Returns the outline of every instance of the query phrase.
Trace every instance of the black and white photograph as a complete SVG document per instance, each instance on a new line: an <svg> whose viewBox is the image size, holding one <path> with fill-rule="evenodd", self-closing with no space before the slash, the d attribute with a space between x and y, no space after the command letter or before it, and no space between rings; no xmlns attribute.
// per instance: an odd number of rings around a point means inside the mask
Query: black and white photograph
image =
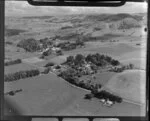
<svg viewBox="0 0 150 121"><path fill-rule="evenodd" d="M29 115L52 116L134 116L138 116L136 117L146 116L146 71L147 49L147 2L127 2L125 5L117 7L95 7L73 6L34 6L25 1L14 1L5 1L5 42L4 50L5 54L4 61L4 114L9 116L10 115L31 116ZM95 119L93 121L105 121L108 119ZM70 120L66 119L66 121L79 121L77 120ZM110 121L120 121L117 119L113 120L107 120ZM37 120L33 119L33 121L39 121Z"/></svg>

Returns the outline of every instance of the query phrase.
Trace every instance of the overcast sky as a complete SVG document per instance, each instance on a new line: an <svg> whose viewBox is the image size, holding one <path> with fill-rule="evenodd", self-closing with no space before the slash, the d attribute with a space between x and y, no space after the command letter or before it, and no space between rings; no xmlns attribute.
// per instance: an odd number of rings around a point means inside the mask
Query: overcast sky
<svg viewBox="0 0 150 121"><path fill-rule="evenodd" d="M127 3L123 6L119 7L100 7L102 8L94 7L95 8L87 7L62 7L56 6L58 7L50 6L33 6L28 4L28 2L24 1L7 1L5 4L5 15L8 16L32 16L51 15L69 14L79 14L96 13L142 13L147 12L147 4L146 2L142 3L135 3L129 2L131 3Z"/></svg>

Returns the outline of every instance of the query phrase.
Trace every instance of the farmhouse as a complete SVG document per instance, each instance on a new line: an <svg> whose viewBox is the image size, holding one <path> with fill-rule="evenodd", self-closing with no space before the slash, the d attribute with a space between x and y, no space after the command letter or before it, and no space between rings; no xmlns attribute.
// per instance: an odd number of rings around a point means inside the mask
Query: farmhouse
<svg viewBox="0 0 150 121"><path fill-rule="evenodd" d="M108 106L112 106L114 103L112 101L108 100L106 102L107 107Z"/></svg>

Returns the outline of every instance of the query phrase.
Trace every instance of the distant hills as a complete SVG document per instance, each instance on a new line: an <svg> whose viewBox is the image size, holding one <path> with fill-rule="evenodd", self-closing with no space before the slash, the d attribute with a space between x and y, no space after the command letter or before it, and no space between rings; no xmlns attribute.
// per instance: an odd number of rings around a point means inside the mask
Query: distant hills
<svg viewBox="0 0 150 121"><path fill-rule="evenodd" d="M80 18L81 16L81 19L84 15L84 19L87 20L94 20L105 21L109 22L113 21L117 21L127 18L132 18L138 21L141 21L144 16L146 16L146 13L129 14L127 14L129 13L121 13L117 14L89 14L91 15L87 14L82 14L68 15L60 16L62 15L58 16L26 16L21 18L28 19L49 19L53 17L55 17L59 18L59 17L67 19L67 18L72 19L72 18L74 19L79 17Z"/></svg>
<svg viewBox="0 0 150 121"><path fill-rule="evenodd" d="M94 15L88 15L84 18L86 19L93 20L103 21L108 22L112 22L122 20L126 18L130 18L134 19L138 21L141 21L143 18L143 14L141 15L134 15L123 13L121 14L108 14Z"/></svg>
<svg viewBox="0 0 150 121"><path fill-rule="evenodd" d="M11 26L12 25L13 25L12 19L16 24L16 25L20 24L19 27L15 28L12 29L8 27L5 32L6 32L6 35L9 36L17 35L20 33L25 32L25 30L21 30L20 28L24 28L24 26L26 23L30 24L31 27L32 26L32 22L34 23L33 26L35 23L39 26L43 26L43 31L48 27L46 26L50 26L51 23L54 24L54 31L55 35L61 36L66 38L67 36L67 39L71 37L72 38L80 33L81 35L81 33L85 35L94 33L95 32L99 32L97 33L100 37L102 33L103 34L106 34L115 30L119 30L119 31L124 29L139 28L146 25L147 18L146 13L138 13L132 14L124 13L120 13L118 14L80 14L66 15L46 16L27 16L19 18L13 17L10 19L6 17L6 24L8 20ZM39 21L31 21L34 19L38 20ZM27 25L26 27L28 28L30 26ZM55 29L55 26L59 26L57 27ZM50 29L53 28L53 27L50 27ZM43 24L44 22L44 26Z"/></svg>

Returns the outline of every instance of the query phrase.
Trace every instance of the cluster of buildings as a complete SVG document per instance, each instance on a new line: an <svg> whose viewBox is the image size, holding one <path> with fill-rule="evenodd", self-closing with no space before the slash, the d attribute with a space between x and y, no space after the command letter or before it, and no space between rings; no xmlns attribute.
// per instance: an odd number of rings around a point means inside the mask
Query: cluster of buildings
<svg viewBox="0 0 150 121"><path fill-rule="evenodd" d="M108 100L110 99L105 100L107 99L100 99L100 101L104 106L111 107L114 103L115 102Z"/></svg>
<svg viewBox="0 0 150 121"><path fill-rule="evenodd" d="M56 43L55 43L51 45L47 45L47 48L44 49L43 46L43 44L40 44L42 49L41 48L41 53L43 56L44 53L57 54L61 52L63 50L59 47L54 46L58 44L57 40Z"/></svg>

